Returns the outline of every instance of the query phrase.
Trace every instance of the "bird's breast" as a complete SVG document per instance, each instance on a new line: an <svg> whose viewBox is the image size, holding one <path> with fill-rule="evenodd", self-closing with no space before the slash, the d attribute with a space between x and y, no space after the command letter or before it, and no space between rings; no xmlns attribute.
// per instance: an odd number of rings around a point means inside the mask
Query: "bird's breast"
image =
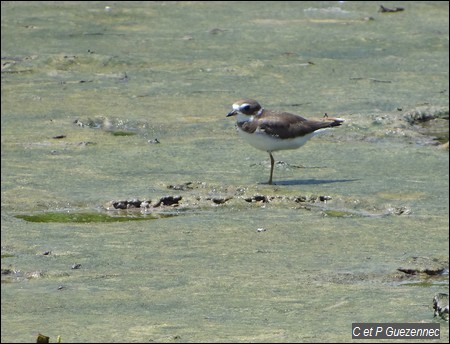
<svg viewBox="0 0 450 344"><path fill-rule="evenodd" d="M296 137L294 138L282 139L276 136L269 135L265 131L256 129L252 132L247 131L238 126L238 132L239 136L243 139L249 144L255 148L263 151L272 152L282 150L294 149L298 148L302 146L311 138L316 134L314 133L310 133L303 136Z"/></svg>

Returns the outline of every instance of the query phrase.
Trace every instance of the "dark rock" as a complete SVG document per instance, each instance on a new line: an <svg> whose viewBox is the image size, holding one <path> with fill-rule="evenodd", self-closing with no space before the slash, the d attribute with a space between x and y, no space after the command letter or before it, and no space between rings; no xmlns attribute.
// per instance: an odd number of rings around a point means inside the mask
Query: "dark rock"
<svg viewBox="0 0 450 344"><path fill-rule="evenodd" d="M158 207L162 205L169 206L174 205L178 205L179 201L183 198L180 196L164 196L166 197L162 197L154 206L154 207Z"/></svg>
<svg viewBox="0 0 450 344"><path fill-rule="evenodd" d="M448 321L449 317L449 301L448 294L444 293L438 293L440 294L436 294L433 300L434 317L439 316L443 319L443 320Z"/></svg>
<svg viewBox="0 0 450 344"><path fill-rule="evenodd" d="M186 182L186 183L174 185L169 185L167 188L175 190L183 190L183 191L188 189L192 189L192 185L191 187L192 182Z"/></svg>
<svg viewBox="0 0 450 344"><path fill-rule="evenodd" d="M407 112L404 116L404 118L408 123L412 125L429 121L433 119L437 119L438 118L446 120L450 119L449 118L449 109L446 107L442 108L436 107L419 107Z"/></svg>
<svg viewBox="0 0 450 344"><path fill-rule="evenodd" d="M392 9L384 7L385 6L381 5L380 6L379 12L384 13L394 13L404 11L404 8L400 7L396 7Z"/></svg>
<svg viewBox="0 0 450 344"><path fill-rule="evenodd" d="M140 208L141 206L142 201L135 199L127 201L127 206L128 210L130 208Z"/></svg>
<svg viewBox="0 0 450 344"><path fill-rule="evenodd" d="M113 207L116 209L127 209L127 202L125 201L116 201L118 202L113 202Z"/></svg>
<svg viewBox="0 0 450 344"><path fill-rule="evenodd" d="M223 204L229 200L233 198L231 197L215 197L211 198L206 198L211 200L216 204Z"/></svg>
<svg viewBox="0 0 450 344"><path fill-rule="evenodd" d="M245 201L250 202L257 202L268 203L269 201L267 197L268 196L260 195L253 195L255 196L245 198Z"/></svg>

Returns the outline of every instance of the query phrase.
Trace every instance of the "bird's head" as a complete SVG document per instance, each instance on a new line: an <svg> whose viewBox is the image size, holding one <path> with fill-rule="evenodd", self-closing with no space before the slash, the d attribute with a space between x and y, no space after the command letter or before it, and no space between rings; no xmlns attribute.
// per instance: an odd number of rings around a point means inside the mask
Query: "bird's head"
<svg viewBox="0 0 450 344"><path fill-rule="evenodd" d="M238 117L249 117L258 115L261 113L262 109L261 105L256 101L251 99L244 99L236 102L232 105L233 109L233 110L228 113L227 117L238 115Z"/></svg>

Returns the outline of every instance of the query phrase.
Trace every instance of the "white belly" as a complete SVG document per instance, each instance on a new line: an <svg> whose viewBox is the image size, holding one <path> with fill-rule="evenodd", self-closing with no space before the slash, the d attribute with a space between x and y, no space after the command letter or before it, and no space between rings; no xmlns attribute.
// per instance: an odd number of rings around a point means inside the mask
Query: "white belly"
<svg viewBox="0 0 450 344"><path fill-rule="evenodd" d="M247 142L252 146L260 150L271 152L282 150L296 149L302 146L311 138L323 130L323 129L318 130L312 133L300 137L287 139L282 139L268 135L263 132L256 132L251 134L247 133L240 129L238 129L239 136L240 136Z"/></svg>

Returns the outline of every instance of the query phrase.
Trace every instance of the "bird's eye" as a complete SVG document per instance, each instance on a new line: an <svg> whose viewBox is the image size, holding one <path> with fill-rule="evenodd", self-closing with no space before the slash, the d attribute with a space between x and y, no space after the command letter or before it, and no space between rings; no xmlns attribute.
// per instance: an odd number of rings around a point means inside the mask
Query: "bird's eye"
<svg viewBox="0 0 450 344"><path fill-rule="evenodd" d="M250 109L250 105L248 104L243 104L242 106L241 104L240 110L242 111L246 111Z"/></svg>

